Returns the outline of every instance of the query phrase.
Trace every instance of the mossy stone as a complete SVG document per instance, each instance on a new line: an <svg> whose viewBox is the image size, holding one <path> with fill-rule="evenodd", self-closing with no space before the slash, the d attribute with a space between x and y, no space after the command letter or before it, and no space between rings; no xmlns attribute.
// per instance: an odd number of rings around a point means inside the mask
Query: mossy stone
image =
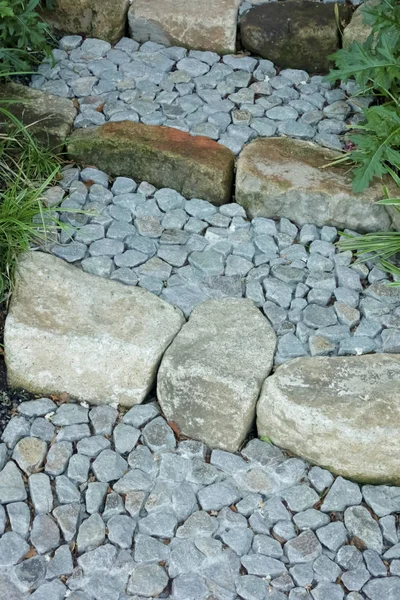
<svg viewBox="0 0 400 600"><path fill-rule="evenodd" d="M26 126L29 126L29 132L33 135L46 147L59 152L63 151L66 137L70 132L77 112L72 100L52 95L20 84L7 83L0 86L0 102L8 101L5 107ZM5 125L3 121L0 125L0 130L4 129Z"/></svg>
<svg viewBox="0 0 400 600"><path fill-rule="evenodd" d="M241 21L241 37L244 48L255 54L272 61L279 67L303 69L310 73L328 73L330 66L329 56L339 48L339 36L336 19L334 3L320 3L307 0L287 0L283 2L272 2L257 6L244 15ZM352 9L338 4L340 17L342 25L349 21Z"/></svg>
<svg viewBox="0 0 400 600"><path fill-rule="evenodd" d="M115 123L110 123L97 127L76 130L70 137L67 147L69 156L80 164L93 165L114 176L127 176L139 181L147 181L159 188L166 187L175 189L188 198L202 198L219 205L230 201L232 188L234 165L234 155L229 149L205 137L191 135L172 128L147 125L127 121Z"/></svg>

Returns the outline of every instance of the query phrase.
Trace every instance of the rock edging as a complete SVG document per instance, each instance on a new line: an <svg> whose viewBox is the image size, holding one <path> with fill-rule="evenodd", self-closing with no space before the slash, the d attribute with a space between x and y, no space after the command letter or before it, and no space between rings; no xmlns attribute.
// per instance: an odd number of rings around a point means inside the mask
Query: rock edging
<svg viewBox="0 0 400 600"><path fill-rule="evenodd" d="M15 288L6 321L4 334L8 380L11 386L25 388L35 393L59 394L65 392L76 398L95 404L119 404L127 407L142 402L152 387L162 355L183 324L184 318L180 311L144 289L130 287L87 274L50 255L32 251L20 261Z"/></svg>
<svg viewBox="0 0 400 600"><path fill-rule="evenodd" d="M398 468L400 449L398 441L400 437L400 416L398 383L400 376L400 355L370 355L354 357L328 357L300 358L281 366L274 375L265 380L257 407L257 426L259 435L266 435L276 444L294 452L312 462L325 467L337 474L366 483L400 483Z"/></svg>
<svg viewBox="0 0 400 600"><path fill-rule="evenodd" d="M67 146L69 156L81 164L92 164L114 175L125 176L149 182L157 187L171 187L188 197L206 198L212 203L218 205L226 203L230 200L233 181L234 155L229 149L203 136L195 137L175 129L159 126L149 126L128 121L117 123L111 123L100 126L77 130L70 136Z"/></svg>

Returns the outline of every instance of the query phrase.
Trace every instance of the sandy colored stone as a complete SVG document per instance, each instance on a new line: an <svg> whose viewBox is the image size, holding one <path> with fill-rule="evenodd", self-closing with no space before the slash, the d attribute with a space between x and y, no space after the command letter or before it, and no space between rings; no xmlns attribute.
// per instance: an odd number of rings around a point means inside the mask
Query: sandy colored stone
<svg viewBox="0 0 400 600"><path fill-rule="evenodd" d="M39 438L31 437L26 437L19 441L16 445L13 452L13 458L24 472L29 475L37 471L42 466L47 450L47 444Z"/></svg>
<svg viewBox="0 0 400 600"><path fill-rule="evenodd" d="M360 6L354 13L349 24L345 28L343 32L342 43L345 48L351 45L353 42L364 43L372 31L371 26L364 23L363 14Z"/></svg>
<svg viewBox="0 0 400 600"><path fill-rule="evenodd" d="M299 358L282 365L264 384L257 407L257 427L259 436L267 436L276 444L314 463L327 468L339 475L362 482L400 485L400 476L398 467L400 454L400 397L398 384L400 376L400 355L381 354L347 357L327 357Z"/></svg>
<svg viewBox="0 0 400 600"><path fill-rule="evenodd" d="M347 228L359 231L387 231L391 226L392 220L384 206L375 203L383 197L382 184L378 181L361 193L354 193L352 189L352 177L348 167L337 166L325 167L340 154L321 147L315 143L285 138L256 139L244 148L238 159L236 182L236 201L244 207L249 217L287 217L301 226L307 223L313 223L318 226L329 225L342 229Z"/></svg>
<svg viewBox="0 0 400 600"><path fill-rule="evenodd" d="M245 49L255 54L272 61L281 68L292 68L303 69L310 73L328 73L330 65L329 56L339 48L339 38L335 14L335 6L339 6L341 22L347 22L351 15L347 7L330 3L323 3L304 0L288 1L282 2L271 2L262 4L251 9L242 17L240 25L242 43Z"/></svg>
<svg viewBox="0 0 400 600"><path fill-rule="evenodd" d="M276 343L276 336L269 323L250 300L229 298L206 301L193 311L188 323L184 326L163 357L158 376L157 390L159 402L168 420L176 422L183 434L191 438L198 439L215 448L236 451L244 440L255 418L255 407L262 383L271 370Z"/></svg>
<svg viewBox="0 0 400 600"><path fill-rule="evenodd" d="M65 140L71 129L77 112L72 100L36 90L24 85L12 83L0 84L0 102L7 100L13 100L12 104L7 104L7 109L20 120L26 126L30 125L29 130L41 143L52 149L63 150Z"/></svg>
<svg viewBox="0 0 400 600"><path fill-rule="evenodd" d="M237 16L240 0L204 0L200 3L196 0L135 0L130 7L128 15L130 35L134 39L141 43L149 40L169 46L173 45L182 46L190 49L214 51L221 54L234 53L236 48Z"/></svg>
<svg viewBox="0 0 400 600"><path fill-rule="evenodd" d="M117 123L110 123L97 127L76 130L71 136L68 143L68 155L79 163L95 166L114 176L127 176L139 181L147 181L159 188L169 187L177 190L187 198L201 198L218 205L230 201L233 178L234 162L234 155L229 149L206 137L191 135L173 128L158 126L148 126L143 124L126 121Z"/></svg>
<svg viewBox="0 0 400 600"><path fill-rule="evenodd" d="M115 44L125 33L127 13L130 4L130 0L113 0L112 4L106 0L98 0L94 2L90 0L57 0L56 9L50 10L43 10L42 15L45 20L57 33L66 34L78 34L101 39Z"/></svg>
<svg viewBox="0 0 400 600"><path fill-rule="evenodd" d="M34 393L47 395L65 392L76 398L95 404L117 403L126 406L140 403L151 389L162 355L185 321L181 312L144 289L124 285L88 274L51 255L33 252L24 256L19 265L12 299L5 326L5 352L9 384L14 387L22 387Z"/></svg>

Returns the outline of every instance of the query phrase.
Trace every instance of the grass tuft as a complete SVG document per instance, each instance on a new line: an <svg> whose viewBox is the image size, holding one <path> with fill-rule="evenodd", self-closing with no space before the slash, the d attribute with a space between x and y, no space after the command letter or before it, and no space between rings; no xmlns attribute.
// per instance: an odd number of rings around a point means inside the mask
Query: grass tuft
<svg viewBox="0 0 400 600"><path fill-rule="evenodd" d="M0 302L7 300L12 289L15 266L19 255L35 245L40 245L46 242L50 233L61 226L55 208L46 207L43 196L44 190L55 180L60 168L60 162L50 152L39 145L24 126L3 107L0 107L0 114L13 124L13 130L0 135Z"/></svg>

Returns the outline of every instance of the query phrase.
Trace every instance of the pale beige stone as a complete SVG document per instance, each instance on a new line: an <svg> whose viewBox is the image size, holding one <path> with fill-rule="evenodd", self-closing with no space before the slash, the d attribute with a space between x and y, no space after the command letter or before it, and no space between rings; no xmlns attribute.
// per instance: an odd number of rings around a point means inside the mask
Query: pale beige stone
<svg viewBox="0 0 400 600"><path fill-rule="evenodd" d="M235 52L236 44L237 16L240 0L204 0L200 2L196 0L135 0L128 12L129 27L131 37L139 42L144 42L149 40L169 46L176 45L198 50L209 50L223 54Z"/></svg>
<svg viewBox="0 0 400 600"><path fill-rule="evenodd" d="M383 197L382 181L377 181L361 193L354 193L352 189L352 175L348 166L326 166L341 154L325 149L314 143L282 137L278 138L258 139L246 146L240 154L237 165L236 190L236 201L244 207L249 217L287 217L301 226L307 223L313 223L318 226L329 225L342 229L347 228L362 232L375 231L387 231L392 226L392 219L385 207L375 203Z"/></svg>
<svg viewBox="0 0 400 600"><path fill-rule="evenodd" d="M259 436L268 436L275 444L307 459L311 462L327 468L339 475L362 482L400 484L400 395L399 391L400 371L400 355L381 354L364 356L299 358L284 364L271 376L264 383L257 407L257 427Z"/></svg>
<svg viewBox="0 0 400 600"><path fill-rule="evenodd" d="M101 39L111 43L115 43L124 36L128 9L130 5L130 0L113 0L112 4L106 0L98 0L94 3L93 0L57 0L57 4L56 9L42 11L42 16L53 29L63 34L75 34L84 35Z"/></svg>
<svg viewBox="0 0 400 600"><path fill-rule="evenodd" d="M142 288L131 287L88 274L51 255L33 252L26 255L19 264L13 295L5 326L5 352L9 384L15 387L22 387L38 394L55 394L66 392L76 398L95 404L118 404L128 406L142 402L153 384L161 357L183 324L184 318L180 311Z"/></svg>
<svg viewBox="0 0 400 600"><path fill-rule="evenodd" d="M26 437L19 441L16 445L13 452L13 458L24 472L29 475L37 471L42 465L47 452L47 444L41 439L33 437Z"/></svg>
<svg viewBox="0 0 400 600"><path fill-rule="evenodd" d="M345 48L351 45L353 42L364 43L372 31L371 26L364 23L363 13L360 6L354 13L349 24L344 28L342 40L343 47Z"/></svg>
<svg viewBox="0 0 400 600"><path fill-rule="evenodd" d="M271 369L276 343L276 336L268 321L249 299L226 298L208 301L200 305L193 311L188 323L184 326L164 356L159 370L157 388L159 402L168 420L176 422L183 434L202 441L212 447L235 451L240 447L254 421L256 404L263 381Z"/></svg>

